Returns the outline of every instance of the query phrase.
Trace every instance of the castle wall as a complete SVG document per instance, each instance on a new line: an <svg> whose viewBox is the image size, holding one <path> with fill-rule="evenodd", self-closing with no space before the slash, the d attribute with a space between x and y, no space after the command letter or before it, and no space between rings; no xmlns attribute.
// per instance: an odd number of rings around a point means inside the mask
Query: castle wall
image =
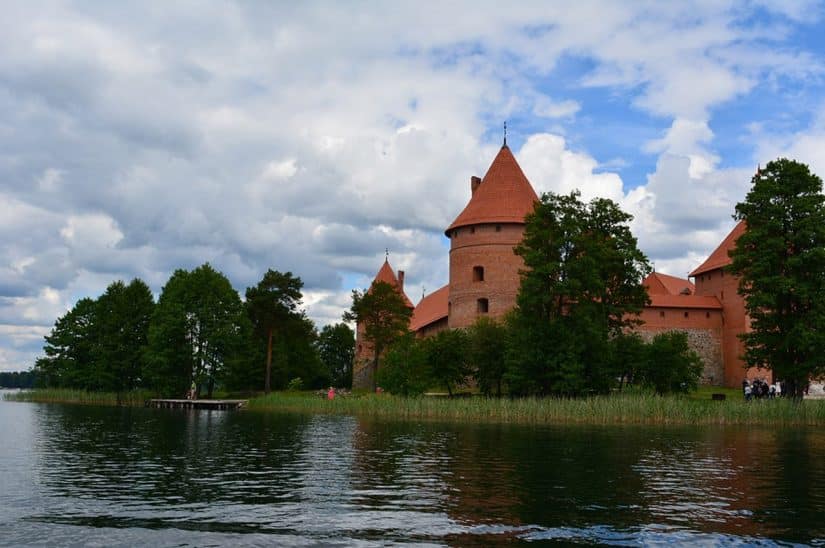
<svg viewBox="0 0 825 548"><path fill-rule="evenodd" d="M645 342L650 342L657 334L670 331L680 331L686 333L689 347L698 354L704 365L701 382L705 384L717 385L723 382L725 372L722 352L723 324L722 311L717 309L660 307L646 307L641 313L640 318L644 323L636 329Z"/></svg>
<svg viewBox="0 0 825 548"><path fill-rule="evenodd" d="M356 329L356 347L353 366L353 373L352 388L372 390L373 386L373 381L371 368L371 364L373 357L373 348L372 344L365 340L364 333L365 327L361 324L357 324Z"/></svg>
<svg viewBox="0 0 825 548"><path fill-rule="evenodd" d="M769 370L758 368L746 368L744 362L741 357L744 353L744 345L737 335L750 331L750 323L746 314L744 298L738 294L738 277L725 272L721 267L695 277L696 294L702 296L716 296L722 305L722 318L723 322L722 337L722 345L724 369L724 384L729 387L740 387L743 379L764 378L772 381L772 374Z"/></svg>
<svg viewBox="0 0 825 548"><path fill-rule="evenodd" d="M481 224L470 227L462 227L452 230L450 234L451 245L450 254L450 295L448 324L450 328L468 327L479 317L485 315L494 318L499 318L511 310L516 304L516 297L520 283L519 271L523 268L523 260L513 252L513 247L521 241L523 234L523 224ZM483 281L474 279L474 267L482 267L484 271ZM488 308L486 313L479 311L479 299L487 299Z"/></svg>

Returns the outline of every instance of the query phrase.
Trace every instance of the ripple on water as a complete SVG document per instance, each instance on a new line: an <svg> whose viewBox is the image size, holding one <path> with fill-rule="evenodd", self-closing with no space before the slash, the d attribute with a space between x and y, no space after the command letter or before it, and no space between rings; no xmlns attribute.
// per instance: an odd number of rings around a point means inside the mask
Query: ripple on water
<svg viewBox="0 0 825 548"><path fill-rule="evenodd" d="M0 510L0 524L14 523L11 544L38 539L60 543L110 544L182 544L381 545L394 542L472 545L542 541L623 544L770 544L778 541L821 542L825 499L815 486L825 481L823 433L725 429L585 428L535 428L374 422L347 417L304 417L249 413L179 413L15 404L30 413L29 431L21 440L30 466L22 468L20 456L0 452L3 467L13 465L26 478L10 483L17 491L7 494L11 506Z"/></svg>

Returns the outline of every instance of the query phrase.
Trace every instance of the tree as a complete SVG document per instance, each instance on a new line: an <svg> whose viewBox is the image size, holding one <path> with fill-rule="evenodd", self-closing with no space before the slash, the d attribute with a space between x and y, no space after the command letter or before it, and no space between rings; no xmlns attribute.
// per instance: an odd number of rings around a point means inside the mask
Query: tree
<svg viewBox="0 0 825 548"><path fill-rule="evenodd" d="M146 370L150 385L164 394L181 395L187 390L192 381L200 388L205 383L208 397L211 397L216 384L243 350L247 321L239 296L225 276L206 263L192 271L177 270L164 287L153 315L149 331Z"/></svg>
<svg viewBox="0 0 825 548"><path fill-rule="evenodd" d="M789 159L779 159L769 163L752 178L752 186L744 202L737 204L735 218L746 223L746 230L739 238L731 255L730 271L739 277L739 293L744 297L751 330L741 336L745 346L744 360L748 366L772 368L775 377L786 382L787 392L799 400L810 378L825 373L825 219L825 198L822 191L822 181L803 164Z"/></svg>
<svg viewBox="0 0 825 548"><path fill-rule="evenodd" d="M523 240L514 250L525 262L513 321L517 343L508 347L508 381L518 391L573 395L591 391L603 392L609 389L613 381L609 361L609 340L640 321L636 318L648 301L647 293L641 281L651 271L647 259L639 249L627 223L633 219L610 200L595 199L586 204L580 201L578 191L567 195L544 194L532 213L527 216Z"/></svg>
<svg viewBox="0 0 825 548"><path fill-rule="evenodd" d="M46 356L38 359L35 364L35 370L39 385L46 387L61 387L91 389L98 388L91 370L97 341L96 328L97 309L95 301L89 298L84 298L79 300L71 310L57 320L51 332L45 336L44 352Z"/></svg>
<svg viewBox="0 0 825 548"><path fill-rule="evenodd" d="M647 359L642 361L643 365L640 372L640 381L643 385L654 389L658 395L674 392L680 392L685 393L696 389L703 369L702 361L694 351L690 349L686 333L679 331L671 331L658 334L653 338L650 344L646 345Z"/></svg>
<svg viewBox="0 0 825 548"><path fill-rule="evenodd" d="M141 380L149 327L154 305L154 301L150 288L141 279L135 279L127 286L121 281L112 282L96 302L96 333L97 343L94 354L93 367L101 390L120 392L135 389Z"/></svg>
<svg viewBox="0 0 825 548"><path fill-rule="evenodd" d="M448 394L452 398L454 388L465 382L471 372L468 361L468 344L469 340L466 331L458 329L447 329L439 332L423 341L427 363L430 370L429 376L435 382L447 388Z"/></svg>
<svg viewBox="0 0 825 548"><path fill-rule="evenodd" d="M266 367L264 383L264 390L268 394L271 390L272 354L273 342L277 329L281 328L297 314L297 309L302 299L302 291L303 283L299 277L293 276L291 272L283 273L269 269L256 287L246 289L246 307L248 315L258 334L263 337L266 342Z"/></svg>
<svg viewBox="0 0 825 548"><path fill-rule="evenodd" d="M410 319L412 312L405 300L395 286L381 281L374 281L369 290L363 291L353 290L352 294L353 302L351 308L344 315L344 321L353 321L363 328L364 339L370 344L373 356L371 362L371 373L373 381L373 391L377 386L376 374L378 370L380 356L391 344L408 331Z"/></svg>
<svg viewBox="0 0 825 548"><path fill-rule="evenodd" d="M507 332L506 327L501 323L487 317L482 316L468 329L468 360L471 365L478 386L481 392L488 396L494 392L498 398L502 393L502 381L505 371L505 355Z"/></svg>
<svg viewBox="0 0 825 548"><path fill-rule="evenodd" d="M333 385L337 387L350 387L352 383L352 372L355 344L355 335L352 329L344 323L324 326L318 338L318 348L321 360L330 373Z"/></svg>
<svg viewBox="0 0 825 548"><path fill-rule="evenodd" d="M393 394L405 396L419 396L431 385L430 370L428 364L424 341L417 339L413 333L408 332L395 341L387 351L382 368L378 371L376 378L381 387Z"/></svg>

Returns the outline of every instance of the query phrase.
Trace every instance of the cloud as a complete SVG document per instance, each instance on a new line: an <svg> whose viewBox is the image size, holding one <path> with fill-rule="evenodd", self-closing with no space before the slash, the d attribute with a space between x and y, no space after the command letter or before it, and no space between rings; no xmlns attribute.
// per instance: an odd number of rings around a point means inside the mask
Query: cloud
<svg viewBox="0 0 825 548"><path fill-rule="evenodd" d="M407 270L408 292L413 301L447 282L447 248L442 232L468 201L470 175L482 175L499 149L501 120L511 120L511 147L536 189L615 198L636 215L634 226L645 249L661 264L680 268L717 244L752 168L728 164L718 145L720 109L769 90L794 97L787 102L803 113L811 96L820 98L821 59L794 40L795 32L822 11L818 5L723 2L636 4L590 1L567 4L443 3L426 11L412 1L359 8L344 4L215 3L198 6L134 3L77 5L47 0L10 3L0 21L0 334L0 368L28 368L40 342L2 332L20 325L43 330L80 297L99 295L113 279L141 276L158 292L174 268L192 268L207 260L227 274L237 290L256 283L266 269L290 270L305 280L308 313L319 322L335 321L347 305L351 288L368 284L389 248L394 267ZM771 133L778 116L753 116L755 157L786 151L818 162L822 126L789 125ZM623 128L643 124L652 130L619 135L623 150L604 150L601 119ZM754 9L772 24L754 24Z"/></svg>

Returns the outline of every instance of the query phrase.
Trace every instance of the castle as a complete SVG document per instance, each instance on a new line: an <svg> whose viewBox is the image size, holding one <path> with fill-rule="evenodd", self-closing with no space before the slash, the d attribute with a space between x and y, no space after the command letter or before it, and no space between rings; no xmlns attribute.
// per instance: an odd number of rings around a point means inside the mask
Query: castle
<svg viewBox="0 0 825 548"><path fill-rule="evenodd" d="M470 201L445 231L450 243L448 284L424 297L414 307L404 292L404 271L394 272L386 260L374 279L394 285L413 311L409 329L424 338L441 330L468 327L480 316L500 318L515 306L523 261L512 249L522 240L526 216L539 198L505 142L483 178L470 177ZM737 278L723 270L731 262L728 253L744 230L744 224L740 222L703 263L689 274L693 281L654 272L643 281L651 300L640 315L642 323L636 330L647 341L660 332L678 330L686 332L690 346L699 354L704 364L703 383L738 387L744 378L769 377L769 372L752 368L746 370L740 357L743 352L742 342L736 336L750 328L743 299L737 292ZM372 386L370 366L371 348L364 338L363 325L356 329L356 351L353 375L353 388L368 388Z"/></svg>

